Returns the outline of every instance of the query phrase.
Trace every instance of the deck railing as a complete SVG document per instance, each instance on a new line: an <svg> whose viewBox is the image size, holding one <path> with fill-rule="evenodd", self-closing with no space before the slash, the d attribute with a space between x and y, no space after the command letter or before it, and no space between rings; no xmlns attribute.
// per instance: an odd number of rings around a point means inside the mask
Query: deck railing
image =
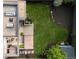
<svg viewBox="0 0 79 59"><path fill-rule="evenodd" d="M26 54L24 55L34 54L34 50L32 49L20 49L19 52L19 54Z"/></svg>

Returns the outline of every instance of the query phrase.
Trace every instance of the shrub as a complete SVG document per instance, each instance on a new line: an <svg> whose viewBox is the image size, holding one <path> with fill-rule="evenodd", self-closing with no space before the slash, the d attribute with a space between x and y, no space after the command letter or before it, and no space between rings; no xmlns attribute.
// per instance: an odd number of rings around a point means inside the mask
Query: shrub
<svg viewBox="0 0 79 59"><path fill-rule="evenodd" d="M62 52L60 48L59 49L59 45L58 47L57 45L49 49L47 55L47 59L66 59L66 54L65 56L64 52Z"/></svg>
<svg viewBox="0 0 79 59"><path fill-rule="evenodd" d="M67 29L61 26L57 25L55 25L55 27L53 28L53 32L54 34L53 35L54 39L53 37L54 43L60 43L66 41L68 37L68 33Z"/></svg>
<svg viewBox="0 0 79 59"><path fill-rule="evenodd" d="M74 6L76 4L76 0L63 0L63 3L67 5L68 6Z"/></svg>
<svg viewBox="0 0 79 59"><path fill-rule="evenodd" d="M74 3L76 1L74 0L63 0L65 4L66 3Z"/></svg>

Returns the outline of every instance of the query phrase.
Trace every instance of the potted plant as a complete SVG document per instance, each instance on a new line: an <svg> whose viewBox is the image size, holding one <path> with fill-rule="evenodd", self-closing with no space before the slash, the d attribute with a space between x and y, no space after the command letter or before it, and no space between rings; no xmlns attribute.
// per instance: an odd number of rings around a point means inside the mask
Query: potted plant
<svg viewBox="0 0 79 59"><path fill-rule="evenodd" d="M25 20L25 24L31 24L32 22L32 21L28 16Z"/></svg>
<svg viewBox="0 0 79 59"><path fill-rule="evenodd" d="M22 36L25 34L22 32L19 34Z"/></svg>
<svg viewBox="0 0 79 59"><path fill-rule="evenodd" d="M20 48L24 48L24 33L22 31L20 34Z"/></svg>

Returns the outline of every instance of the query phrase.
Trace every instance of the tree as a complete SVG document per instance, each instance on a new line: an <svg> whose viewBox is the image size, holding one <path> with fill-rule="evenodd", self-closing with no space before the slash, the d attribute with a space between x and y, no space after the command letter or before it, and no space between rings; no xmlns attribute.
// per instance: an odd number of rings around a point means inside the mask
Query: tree
<svg viewBox="0 0 79 59"><path fill-rule="evenodd" d="M65 56L64 51L63 53L58 45L57 45L53 47L48 50L47 55L47 59L66 59L66 54Z"/></svg>

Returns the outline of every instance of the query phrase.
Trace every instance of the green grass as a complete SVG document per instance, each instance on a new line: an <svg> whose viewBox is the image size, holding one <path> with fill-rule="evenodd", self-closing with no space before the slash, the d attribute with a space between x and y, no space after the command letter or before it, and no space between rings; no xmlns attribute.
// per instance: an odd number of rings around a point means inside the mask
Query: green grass
<svg viewBox="0 0 79 59"><path fill-rule="evenodd" d="M50 21L50 10L48 5L37 3L39 4L35 3L33 4L31 3L27 3L27 9L26 7L27 16L31 19L34 24L34 46L35 54L38 55L42 54L47 46L50 42L54 43L56 40L58 42L60 39L61 41L65 38L66 40L66 37L64 37L68 34L67 33L65 29L61 27L56 25L56 23L55 25L51 19Z"/></svg>

